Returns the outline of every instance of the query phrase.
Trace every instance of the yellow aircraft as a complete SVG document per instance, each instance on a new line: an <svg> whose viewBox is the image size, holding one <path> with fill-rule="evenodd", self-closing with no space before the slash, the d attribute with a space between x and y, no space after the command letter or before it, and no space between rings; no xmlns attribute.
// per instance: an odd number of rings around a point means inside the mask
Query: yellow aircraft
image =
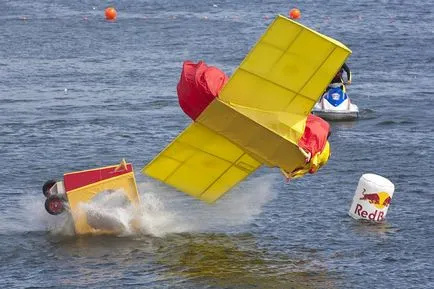
<svg viewBox="0 0 434 289"><path fill-rule="evenodd" d="M346 46L299 23L279 15L270 25L227 82L222 77L220 80L223 87L199 112L192 117L194 121L170 144L149 163L143 168L142 173L161 181L185 193L211 204L263 164L272 167L279 167L288 178L300 177L308 172L313 173L328 161L330 153L330 147L327 140L329 128L325 121L312 119L310 111L334 76L351 53ZM303 143L315 142L320 144L320 150L316 152L309 151ZM322 140L319 140L309 122L322 130ZM179 96L181 105L186 112L181 96Z"/></svg>

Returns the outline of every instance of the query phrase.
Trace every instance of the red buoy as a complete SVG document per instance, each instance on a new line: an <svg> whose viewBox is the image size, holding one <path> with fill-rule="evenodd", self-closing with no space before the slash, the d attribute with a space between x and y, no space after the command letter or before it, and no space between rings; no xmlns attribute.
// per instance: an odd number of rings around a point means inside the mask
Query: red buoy
<svg viewBox="0 0 434 289"><path fill-rule="evenodd" d="M105 9L105 18L108 20L115 20L117 15L117 13L115 9L116 8L111 7L109 7Z"/></svg>
<svg viewBox="0 0 434 289"><path fill-rule="evenodd" d="M289 12L289 16L290 18L295 20L300 18L301 17L301 13L299 9L295 8L292 8Z"/></svg>

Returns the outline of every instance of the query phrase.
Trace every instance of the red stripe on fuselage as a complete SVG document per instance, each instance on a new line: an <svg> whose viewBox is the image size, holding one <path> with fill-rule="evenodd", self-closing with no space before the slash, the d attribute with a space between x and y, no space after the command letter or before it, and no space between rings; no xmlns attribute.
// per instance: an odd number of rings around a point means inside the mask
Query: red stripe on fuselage
<svg viewBox="0 0 434 289"><path fill-rule="evenodd" d="M70 173L64 174L64 185L66 192L91 184L104 180L108 179L131 172L133 169L131 164L127 164L127 170L122 167L116 171L115 171L119 166L119 165L101 168Z"/></svg>

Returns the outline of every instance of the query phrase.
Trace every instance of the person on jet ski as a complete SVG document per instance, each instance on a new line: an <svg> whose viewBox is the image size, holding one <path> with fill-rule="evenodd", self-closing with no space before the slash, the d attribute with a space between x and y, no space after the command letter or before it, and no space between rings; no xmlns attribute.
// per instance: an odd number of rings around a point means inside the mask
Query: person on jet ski
<svg viewBox="0 0 434 289"><path fill-rule="evenodd" d="M346 80L345 84L351 84L351 71L346 63L343 64L343 65L337 73L329 85L329 87L334 87L339 86L342 90L344 86L343 74L345 71L347 82Z"/></svg>

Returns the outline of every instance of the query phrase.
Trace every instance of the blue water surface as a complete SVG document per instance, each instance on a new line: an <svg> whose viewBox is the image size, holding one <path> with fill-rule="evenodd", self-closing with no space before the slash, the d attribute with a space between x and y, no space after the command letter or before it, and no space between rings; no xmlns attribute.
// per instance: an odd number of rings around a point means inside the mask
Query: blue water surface
<svg viewBox="0 0 434 289"><path fill-rule="evenodd" d="M264 1L148 1L47 1L3 0L0 12L0 287L5 288L404 288L434 288L433 264L434 256L433 224L434 134L434 51L434 1L414 1ZM353 71L353 83L348 89L349 97L361 108L361 120L349 123L332 123L332 158L317 174L286 183L277 169L262 168L213 206L201 203L141 175L139 170L191 122L178 106L176 87L184 60L204 60L231 75L277 14L286 14L293 5L302 11L300 22L348 45L353 52L347 63ZM134 164L144 210L144 233L125 236L71 236L65 230L63 220L45 213L41 186L48 178L62 179L63 173L119 163L123 157ZM355 221L347 215L358 180L365 173L375 173L389 178L395 185L395 192L385 223L374 225ZM104 10L109 4L117 8L119 18L113 22L104 21Z"/></svg>

